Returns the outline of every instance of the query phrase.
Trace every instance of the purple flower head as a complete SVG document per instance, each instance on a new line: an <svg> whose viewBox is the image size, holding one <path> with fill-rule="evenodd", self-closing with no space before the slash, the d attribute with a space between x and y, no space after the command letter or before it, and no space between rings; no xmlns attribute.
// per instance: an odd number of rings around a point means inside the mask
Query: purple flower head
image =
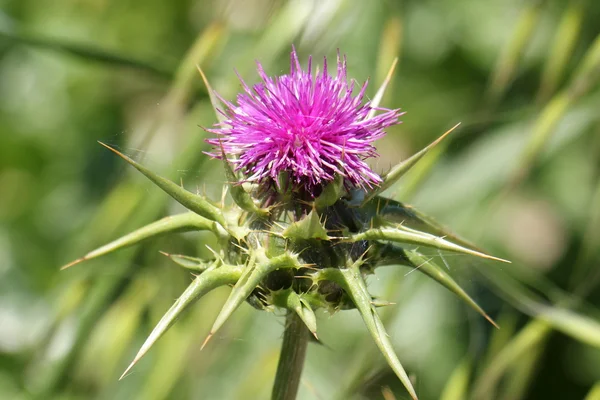
<svg viewBox="0 0 600 400"><path fill-rule="evenodd" d="M328 72L326 59L324 59L322 72L316 71L313 75L310 56L307 71L302 69L294 48L291 54L291 66L289 74L272 78L266 75L261 64L257 63L258 73L262 81L251 88L240 78L244 92L237 95L237 106L222 99L226 107L222 113L227 119L208 130L220 136L207 141L216 148L211 156L221 159L221 145L234 166L245 174L245 181L267 184L277 184L280 172L286 172L293 183L304 187L311 193L339 175L343 176L346 186L371 187L381 182L381 177L371 170L364 160L378 155L371 143L385 135L384 129L398 123L400 113L398 109L375 108L381 113L371 118L367 117L372 108L369 103L362 104L368 82L364 83L358 94L353 96L354 82L348 83L346 75L346 59L337 58L337 76L331 76Z"/></svg>

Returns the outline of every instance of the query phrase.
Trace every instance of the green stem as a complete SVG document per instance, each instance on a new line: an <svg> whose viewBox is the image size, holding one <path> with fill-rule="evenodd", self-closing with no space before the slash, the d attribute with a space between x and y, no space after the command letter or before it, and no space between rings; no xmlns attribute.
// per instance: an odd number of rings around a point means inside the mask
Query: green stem
<svg viewBox="0 0 600 400"><path fill-rule="evenodd" d="M287 316L281 352L274 384L272 395L272 400L292 400L296 399L297 394L304 363L309 334L308 330L296 313L290 311Z"/></svg>

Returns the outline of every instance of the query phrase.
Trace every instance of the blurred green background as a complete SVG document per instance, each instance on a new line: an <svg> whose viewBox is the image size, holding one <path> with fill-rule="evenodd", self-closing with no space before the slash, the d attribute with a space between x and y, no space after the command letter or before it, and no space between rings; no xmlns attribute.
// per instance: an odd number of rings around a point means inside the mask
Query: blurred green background
<svg viewBox="0 0 600 400"><path fill-rule="evenodd" d="M250 83L257 82L254 60L260 60L270 75L286 73L292 43L305 63L308 55L335 57L336 48L348 56L349 75L360 82L370 77L369 96L373 96L396 56L400 60L382 105L407 111L402 123L377 144L382 157L372 164L379 173L423 147L459 121L463 125L386 194L421 209L496 255L513 260L512 266L443 253L432 253L501 325L498 331L432 280L399 267L382 267L370 281L371 291L397 304L381 310L391 338L422 399L600 399L600 184L600 4L596 1L457 0L453 1L267 0L53 0L1 0L0 5L0 398L9 399L263 399L269 396L278 357L283 319L244 305L201 353L200 346L229 290L219 289L200 301L159 342L123 381L117 381L148 333L189 282L191 277L158 252L207 254L212 238L197 233L158 239L59 273L60 266L121 235L180 208L164 194L98 143L102 140L188 188L220 199L223 180L219 163L206 159L203 127L216 121L196 66L200 64L214 88L230 100L240 88L233 68ZM319 335L325 346L310 345L299 399L407 399L406 393L369 338L357 312L347 311L319 318Z"/></svg>

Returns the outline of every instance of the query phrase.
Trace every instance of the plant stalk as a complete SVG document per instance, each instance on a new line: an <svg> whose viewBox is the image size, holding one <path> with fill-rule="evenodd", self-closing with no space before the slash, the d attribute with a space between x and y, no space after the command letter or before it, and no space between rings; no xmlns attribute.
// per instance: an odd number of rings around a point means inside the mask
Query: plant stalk
<svg viewBox="0 0 600 400"><path fill-rule="evenodd" d="M305 358L309 335L309 331L302 321L295 312L290 311L286 319L283 341L272 394L272 400L295 400L297 395Z"/></svg>

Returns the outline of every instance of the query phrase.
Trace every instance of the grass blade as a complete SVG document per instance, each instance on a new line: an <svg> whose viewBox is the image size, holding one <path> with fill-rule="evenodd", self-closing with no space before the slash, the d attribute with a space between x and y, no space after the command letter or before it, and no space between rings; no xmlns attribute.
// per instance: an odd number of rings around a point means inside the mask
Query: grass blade
<svg viewBox="0 0 600 400"><path fill-rule="evenodd" d="M522 11L510 40L507 44L499 58L490 80L487 96L489 103L493 105L499 101L507 90L516 74L518 64L532 39L533 33L538 22L543 6L544 0L530 0Z"/></svg>
<svg viewBox="0 0 600 400"><path fill-rule="evenodd" d="M441 394L440 400L462 400L468 398L469 381L472 368L471 363L469 359L463 359L457 366L452 373Z"/></svg>
<svg viewBox="0 0 600 400"><path fill-rule="evenodd" d="M568 8L563 13L561 21L556 32L553 46L549 53L542 75L541 82L537 97L539 102L543 103L550 97L558 86L566 68L568 60L570 60L580 32L584 13L583 1L579 0L573 0L569 2Z"/></svg>

